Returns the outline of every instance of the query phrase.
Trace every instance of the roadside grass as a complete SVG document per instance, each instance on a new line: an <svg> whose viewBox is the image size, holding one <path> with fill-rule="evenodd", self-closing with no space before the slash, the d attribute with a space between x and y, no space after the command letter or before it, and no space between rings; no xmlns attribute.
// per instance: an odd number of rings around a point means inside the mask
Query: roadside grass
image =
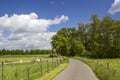
<svg viewBox="0 0 120 80"><path fill-rule="evenodd" d="M64 63L62 64L61 64L57 67L49 72L50 73L43 74L45 75L34 80L52 80L54 78L62 71L67 67L68 63Z"/></svg>
<svg viewBox="0 0 120 80"><path fill-rule="evenodd" d="M74 58L82 61L89 65L96 74L100 79L101 80L120 80L120 59L95 59L87 58L83 57L85 58L81 57L76 57Z"/></svg>

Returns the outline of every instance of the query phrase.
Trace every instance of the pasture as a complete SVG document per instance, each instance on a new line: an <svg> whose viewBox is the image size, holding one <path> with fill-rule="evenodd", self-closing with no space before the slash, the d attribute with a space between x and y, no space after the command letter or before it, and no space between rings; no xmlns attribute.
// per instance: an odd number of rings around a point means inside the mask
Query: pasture
<svg viewBox="0 0 120 80"><path fill-rule="evenodd" d="M17 61L24 60L22 61L26 60L24 61L29 60L33 60L37 58L48 58L50 56L48 55L7 55L1 56L0 54L0 62L8 60Z"/></svg>
<svg viewBox="0 0 120 80"><path fill-rule="evenodd" d="M117 59L93 59L89 58L75 57L77 59L81 60L90 66L97 75L101 80L120 80L120 59L119 58Z"/></svg>
<svg viewBox="0 0 120 80"><path fill-rule="evenodd" d="M4 72L2 72L2 64L0 64L0 75L4 74L4 76L0 76L0 79L2 80L3 77L4 79L5 80L32 80L38 77L40 77L44 75L46 73L58 66L61 62L60 59L62 58L49 58L48 55L29 55L31 56L25 55L26 56L22 55L20 56L18 55L16 56L4 56L2 57L1 55L0 59L1 63L2 61L6 62L4 61L8 60L6 61L11 60L14 62L8 62L4 63ZM36 61L36 59L40 59L40 61ZM22 62L19 61L23 60L22 61ZM15 62L17 63L14 63Z"/></svg>

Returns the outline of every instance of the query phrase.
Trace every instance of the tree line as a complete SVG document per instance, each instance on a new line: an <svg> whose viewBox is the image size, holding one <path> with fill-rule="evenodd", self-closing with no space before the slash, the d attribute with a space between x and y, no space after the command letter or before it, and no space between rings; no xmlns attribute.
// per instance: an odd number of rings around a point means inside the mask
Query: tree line
<svg viewBox="0 0 120 80"><path fill-rule="evenodd" d="M73 56L78 55L94 57L99 58L113 58L120 57L120 20L116 20L112 19L109 15L105 16L101 19L95 14L93 14L90 19L91 19L90 23L78 23L78 28L73 27L67 28L63 28L58 31L52 38L52 42L51 43L53 48L56 52L57 54L69 56Z"/></svg>
<svg viewBox="0 0 120 80"><path fill-rule="evenodd" d="M40 49L32 50L18 50L20 49L14 50L3 49L1 50L0 51L0 55L40 55L49 54L53 53L52 50L38 50Z"/></svg>

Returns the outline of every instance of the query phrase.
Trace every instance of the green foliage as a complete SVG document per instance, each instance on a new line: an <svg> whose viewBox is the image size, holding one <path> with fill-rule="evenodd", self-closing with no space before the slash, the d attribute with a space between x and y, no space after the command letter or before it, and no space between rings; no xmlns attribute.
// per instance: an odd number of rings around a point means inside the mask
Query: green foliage
<svg viewBox="0 0 120 80"><path fill-rule="evenodd" d="M83 53L84 48L88 53L91 53L90 56L100 58L113 58L120 57L120 20L115 20L111 18L111 17L107 15L108 16L103 17L103 19L99 19L99 17L95 14L91 16L91 23L86 24L80 23L78 23L78 29L74 28L75 27L69 28L63 28L57 32L57 34L52 37L52 41L51 43L54 50L55 48L56 52L62 55L66 55L73 56L77 54L77 55L82 54L86 55L85 52Z"/></svg>
<svg viewBox="0 0 120 80"><path fill-rule="evenodd" d="M40 49L32 50L17 50L19 49L15 50L11 50L4 49L0 50L0 55L39 55L48 54L52 54L52 50L38 50Z"/></svg>
<svg viewBox="0 0 120 80"><path fill-rule="evenodd" d="M50 54L49 57L53 58L54 57L58 57L58 55L56 54Z"/></svg>
<svg viewBox="0 0 120 80"><path fill-rule="evenodd" d="M77 36L76 35L77 31L74 27L72 28L63 28L57 32L57 34L52 37L52 42L51 43L54 50L55 48L56 53L61 55L70 56L75 56L77 54L81 54L83 49L84 49L84 47L81 42L81 40L80 42Z"/></svg>
<svg viewBox="0 0 120 80"><path fill-rule="evenodd" d="M92 27L96 27L96 30L94 30L91 32L90 33L94 34L89 36L93 37L92 36L94 37L91 39L94 47L92 50L90 50L93 54L94 57L98 57L105 58L110 57L108 58L120 57L120 50L119 52L120 47L119 43L120 37L120 31L119 29L115 29L115 28L119 28L120 23L118 24L116 24L116 22L120 22L120 21L116 20L113 20L110 16L106 16L100 21L97 19L91 18L93 19L93 23L91 25ZM94 24L95 26L92 25ZM97 23L98 22L100 23Z"/></svg>

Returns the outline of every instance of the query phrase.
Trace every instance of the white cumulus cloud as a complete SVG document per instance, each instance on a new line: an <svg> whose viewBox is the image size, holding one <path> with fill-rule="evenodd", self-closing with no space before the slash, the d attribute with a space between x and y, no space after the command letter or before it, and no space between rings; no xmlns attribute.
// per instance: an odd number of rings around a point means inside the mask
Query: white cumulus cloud
<svg viewBox="0 0 120 80"><path fill-rule="evenodd" d="M31 13L29 14L23 14L17 15L19 14L14 14L10 16L8 14L4 14L6 15L0 17L0 48L3 49L3 48L8 49L50 49L51 47L50 43L51 41L51 37L55 34L57 33L55 32L48 32L47 30L51 25L55 25L59 24L63 22L66 22L69 18L67 16L61 15L61 17L56 17L53 19L45 19L39 18L37 14L35 13ZM7 35L5 31L9 31L9 35ZM7 37L5 36L6 34L7 36Z"/></svg>
<svg viewBox="0 0 120 80"><path fill-rule="evenodd" d="M114 0L114 2L108 12L108 13L113 14L117 12L120 12L120 0Z"/></svg>
<svg viewBox="0 0 120 80"><path fill-rule="evenodd" d="M1 17L0 18L0 29L7 29L11 31L12 32L20 33L27 32L36 32L34 33L38 32L42 32L46 31L49 27L50 25L59 24L62 22L64 22L68 20L68 17L63 15L61 17L57 17L54 19L53 20L49 19L39 19L37 14L33 13L29 13L31 14L20 14L22 15L13 14L13 15L9 17L7 14Z"/></svg>

